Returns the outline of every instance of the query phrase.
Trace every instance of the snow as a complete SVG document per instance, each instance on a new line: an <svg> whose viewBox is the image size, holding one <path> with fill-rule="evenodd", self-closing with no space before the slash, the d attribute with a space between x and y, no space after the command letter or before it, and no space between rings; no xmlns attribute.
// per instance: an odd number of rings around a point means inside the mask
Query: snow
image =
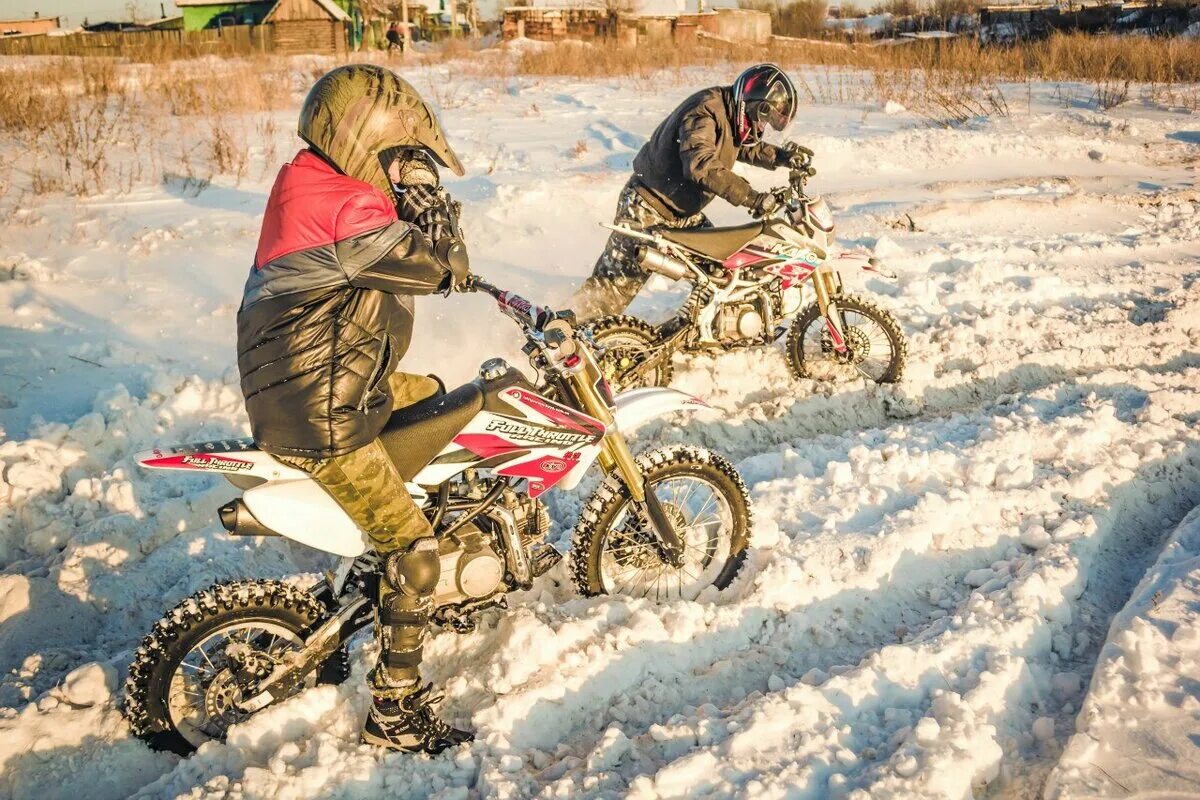
<svg viewBox="0 0 1200 800"><path fill-rule="evenodd" d="M1065 798L1103 790L1098 764L1127 786L1200 789L1189 760L1197 736L1195 566L1200 500L1200 198L1194 193L1195 119L1134 101L1108 114L1061 106L1052 86L1034 85L1010 117L942 130L893 105L806 106L793 134L818 151L816 187L832 200L843 242L881 256L899 278L844 277L896 313L910 340L907 379L894 387L792 381L778 349L679 360L675 386L708 399L719 411L688 422L650 422L634 433L635 450L680 440L704 445L733 457L757 505L753 548L742 574L726 593L674 604L574 596L561 566L465 636L439 631L427 647L427 676L446 688L446 715L479 731L474 744L434 759L384 755L357 744L374 644L355 643L351 681L309 691L252 719L187 760L150 751L127 733L115 692L139 639L168 606L212 581L254 576L310 581L329 564L319 555L279 540L234 541L214 519L233 489L208 477L141 473L130 456L152 444L246 434L233 356L234 317L274 165L189 196L147 184L121 196L1 198L0 377L0 796L78 797L746 797L963 798L987 793L1034 796L1047 784ZM475 270L497 283L555 303L591 269L633 154L665 111L696 87L728 76L693 70L666 81L464 78L476 102L443 108L443 120L469 172L449 186L461 201ZM522 364L515 331L482 297L420 299L417 334L404 367L463 382L491 355ZM549 494L559 544L564 545L590 483L578 494ZM639 299L636 309L659 319L680 299L671 286ZM1136 760L1148 745L1176 746L1153 772ZM435 67L406 74L429 95L446 72ZM280 112L278 153L291 149L289 111ZM715 221L739 222L743 212L715 205ZM760 188L779 178L746 169Z"/></svg>
<svg viewBox="0 0 1200 800"><path fill-rule="evenodd" d="M1137 790L1194 794L1200 780L1193 752L1198 743L1200 700L1196 684L1200 660L1200 508L1189 514L1172 535L1152 568L1148 571L1115 619L1101 653L1075 731L1047 785L1047 798L1132 796Z"/></svg>

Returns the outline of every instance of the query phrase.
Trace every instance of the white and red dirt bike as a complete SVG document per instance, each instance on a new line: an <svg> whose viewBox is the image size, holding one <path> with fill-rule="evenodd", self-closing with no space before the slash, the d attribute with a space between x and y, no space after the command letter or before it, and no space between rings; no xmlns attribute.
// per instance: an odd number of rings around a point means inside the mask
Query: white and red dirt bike
<svg viewBox="0 0 1200 800"><path fill-rule="evenodd" d="M719 352L741 347L769 345L787 333L785 352L793 376L823 380L861 377L877 383L897 382L902 378L907 352L906 338L894 317L869 299L844 292L840 269L861 270L893 278L867 253L837 251L832 212L823 197L806 195L805 181L816 172L809 166L791 170L788 186L773 191L779 201L779 213L771 218L736 227L678 230L657 227L643 232L623 225L604 226L645 243L637 249L637 263L647 271L693 284L688 298L672 318L657 326L628 315L602 317L591 324L594 339L604 352L600 366L616 390L669 384L674 353ZM805 305L805 282L811 284L813 300Z"/></svg>
<svg viewBox="0 0 1200 800"><path fill-rule="evenodd" d="M476 381L394 412L380 438L436 532L441 552L441 575L435 597L435 621L462 632L473 628L472 612L504 605L507 593L524 589L562 558L546 540L550 519L538 496L553 487L574 488L593 462L606 476L583 509L573 537L569 566L576 588L585 595L616 593L661 599L695 598L708 587L727 588L745 559L752 519L746 487L735 469L724 457L693 446L671 446L634 457L621 432L650 418L703 406L702 401L670 389L642 389L613 397L597 365L590 336L572 325L573 315L549 311L474 277L469 288L494 295L502 311L520 324L527 341L524 350L540 377L536 386L499 358L485 362ZM308 589L269 579L216 584L181 601L157 623L136 652L125 688L125 711L135 734L157 748L187 754L257 711L315 684L343 681L348 673L346 642L374 619L380 564L365 535L310 475L279 462L246 439L165 447L137 456L143 468L219 473L243 491L241 497L220 508L222 525L233 535L279 536L342 557L339 568Z"/></svg>

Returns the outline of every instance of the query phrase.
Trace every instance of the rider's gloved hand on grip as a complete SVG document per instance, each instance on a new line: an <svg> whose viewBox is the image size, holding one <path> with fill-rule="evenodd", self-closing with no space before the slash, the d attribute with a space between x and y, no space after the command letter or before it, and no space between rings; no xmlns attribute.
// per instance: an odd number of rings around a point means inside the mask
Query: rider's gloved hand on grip
<svg viewBox="0 0 1200 800"><path fill-rule="evenodd" d="M756 218L761 218L770 215L779 206L779 200L773 192L763 192L752 195L750 204L751 214Z"/></svg>
<svg viewBox="0 0 1200 800"><path fill-rule="evenodd" d="M436 241L433 248L435 257L445 268L449 274L443 287L445 291L455 290L460 291L467 289L471 275L468 255L465 246L459 238L447 236Z"/></svg>
<svg viewBox="0 0 1200 800"><path fill-rule="evenodd" d="M781 148L780 155L780 166L786 166L792 169L804 169L808 168L814 155L814 151L795 142L789 141Z"/></svg>

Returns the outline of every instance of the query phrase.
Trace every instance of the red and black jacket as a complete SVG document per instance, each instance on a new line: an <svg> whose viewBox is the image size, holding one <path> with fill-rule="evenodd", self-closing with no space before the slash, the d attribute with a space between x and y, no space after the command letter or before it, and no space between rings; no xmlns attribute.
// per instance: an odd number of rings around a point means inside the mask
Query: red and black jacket
<svg viewBox="0 0 1200 800"><path fill-rule="evenodd" d="M324 459L360 448L378 436L393 408L387 379L409 346L413 325L413 295L429 294L447 286L450 268L436 256L423 233L399 219L387 195L368 184L340 173L315 153L306 149L282 168L271 191L254 262L238 315L238 364L252 432L258 446L271 453Z"/></svg>

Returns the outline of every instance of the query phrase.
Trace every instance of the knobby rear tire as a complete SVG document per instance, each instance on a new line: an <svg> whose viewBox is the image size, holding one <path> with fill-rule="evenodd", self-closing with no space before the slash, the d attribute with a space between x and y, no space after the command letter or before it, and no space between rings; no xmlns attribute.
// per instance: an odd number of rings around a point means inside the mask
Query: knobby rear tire
<svg viewBox="0 0 1200 800"><path fill-rule="evenodd" d="M304 638L329 617L329 611L309 592L279 581L261 580L215 584L184 599L155 624L136 652L125 685L124 713L134 734L155 749L188 756L197 748L175 728L168 712L169 691L172 679L180 664L196 644L215 632L243 620L265 620L285 628ZM349 675L348 655L344 645L319 667L316 683L321 684L341 684Z"/></svg>

